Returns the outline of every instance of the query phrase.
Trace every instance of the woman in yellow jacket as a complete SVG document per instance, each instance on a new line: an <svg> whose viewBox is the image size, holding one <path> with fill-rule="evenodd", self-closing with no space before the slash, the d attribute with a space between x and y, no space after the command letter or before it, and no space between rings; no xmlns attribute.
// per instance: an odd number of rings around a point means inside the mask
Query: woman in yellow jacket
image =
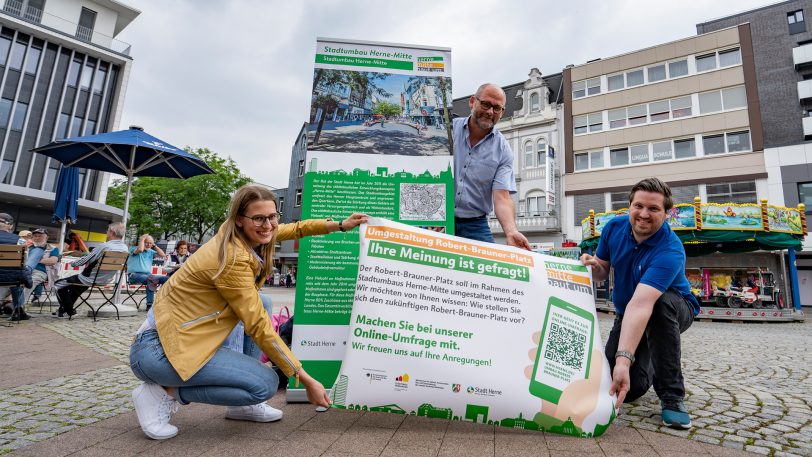
<svg viewBox="0 0 812 457"><path fill-rule="evenodd" d="M263 186L247 185L237 190L232 199L227 219L221 226L216 236L199 249L159 290L153 307L137 333L130 352L130 362L133 373L144 382L133 391L133 400L141 428L148 437L155 439L171 438L177 434L177 428L169 423L170 417L180 404L195 402L228 406L226 418L267 422L281 418L281 412L264 403L277 391L278 378L273 370L258 361L263 352L288 376L303 384L310 403L329 407L330 401L324 387L304 371L300 363L273 329L266 307L258 292L271 267L279 219L275 195ZM220 347L239 320L244 323L246 338L242 353Z"/></svg>

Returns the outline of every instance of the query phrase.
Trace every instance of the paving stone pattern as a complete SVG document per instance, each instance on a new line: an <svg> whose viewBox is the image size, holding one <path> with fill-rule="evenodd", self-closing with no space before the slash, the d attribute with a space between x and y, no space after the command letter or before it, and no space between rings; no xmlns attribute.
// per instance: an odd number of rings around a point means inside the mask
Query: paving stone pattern
<svg viewBox="0 0 812 457"><path fill-rule="evenodd" d="M173 421L183 430L178 437L161 443L144 439L133 413L129 394L137 382L126 364L129 344L143 317L143 312L136 318L94 321L82 317L71 321L37 317L13 329L0 328L0 332L24 332L28 328L46 328L78 344L122 362L115 365L6 389L0 397L0 454L31 455L111 455L160 454L219 455L227 453L238 455L469 455L662 455L744 455L745 451L766 455L812 455L812 357L804 345L812 340L812 323L768 324L697 322L683 336L683 363L688 393L686 403L696 425L692 431L675 431L660 425L659 402L652 391L633 404L626 407L605 437L593 440L525 432L471 423L442 421L380 413L332 411L318 415L310 405L286 405L280 393L270 403L285 410L285 420L273 425L222 420L223 408L201 405L184 406ZM605 340L613 315L598 314ZM7 342L8 333L0 337Z"/></svg>

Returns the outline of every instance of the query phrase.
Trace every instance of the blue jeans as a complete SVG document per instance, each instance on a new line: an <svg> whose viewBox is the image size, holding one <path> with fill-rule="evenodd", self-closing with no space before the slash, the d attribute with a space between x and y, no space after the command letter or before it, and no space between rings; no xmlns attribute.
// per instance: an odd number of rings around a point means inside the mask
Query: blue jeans
<svg viewBox="0 0 812 457"><path fill-rule="evenodd" d="M229 406L242 406L258 404L271 398L277 391L279 380L274 370L260 363L261 351L250 336L244 334L243 349L241 353L222 347L218 349L213 357L196 373L186 381L183 381L169 362L160 343L157 330L150 329L137 336L131 347L130 354L130 368L138 379L167 387L175 387L175 397L182 405L193 402ZM266 304L266 311L272 312Z"/></svg>
<svg viewBox="0 0 812 457"><path fill-rule="evenodd" d="M493 243L494 239L488 224L487 215L475 218L461 218L455 217L455 235L460 237L487 242Z"/></svg>
<svg viewBox="0 0 812 457"><path fill-rule="evenodd" d="M158 286L164 284L169 277L161 275L156 275L145 273L132 272L128 274L128 280L129 284L146 284L146 303L147 307L151 307L154 301L154 296Z"/></svg>

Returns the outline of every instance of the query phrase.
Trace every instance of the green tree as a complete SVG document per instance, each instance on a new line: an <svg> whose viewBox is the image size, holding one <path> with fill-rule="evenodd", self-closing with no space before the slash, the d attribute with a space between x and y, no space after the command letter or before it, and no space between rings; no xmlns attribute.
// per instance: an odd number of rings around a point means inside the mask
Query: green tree
<svg viewBox="0 0 812 457"><path fill-rule="evenodd" d="M402 108L398 105L391 103L387 101L380 101L376 103L372 107L373 114L380 114L384 116L399 116L402 112Z"/></svg>
<svg viewBox="0 0 812 457"><path fill-rule="evenodd" d="M316 69L312 88L313 98L312 104L315 109L311 115L311 123L318 109L322 111L313 139L312 145L318 144L326 116L338 107L338 101L334 95L324 92L338 91L342 88L349 87L351 93L355 93L362 102L371 97L385 98L391 95L385 90L377 85L378 81L384 80L390 74L322 69Z"/></svg>
<svg viewBox="0 0 812 457"><path fill-rule="evenodd" d="M193 236L197 243L202 243L204 238L215 230L224 219L231 196L237 188L250 182L249 178L241 174L235 162L230 158L223 158L205 148L193 150L187 147L186 151L203 159L215 173L198 176L184 180L165 178L142 177L134 179L131 192L128 234L134 236L144 233L149 233L159 238L170 238L181 234ZM126 189L126 180L115 180L108 190L107 205L123 208Z"/></svg>

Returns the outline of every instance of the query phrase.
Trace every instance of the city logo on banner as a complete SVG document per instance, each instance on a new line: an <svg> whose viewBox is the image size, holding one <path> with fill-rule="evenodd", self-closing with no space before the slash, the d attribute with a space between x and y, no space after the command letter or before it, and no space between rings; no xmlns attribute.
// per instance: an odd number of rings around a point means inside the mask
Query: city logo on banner
<svg viewBox="0 0 812 457"><path fill-rule="evenodd" d="M549 285L555 287L593 295L592 285L587 267L583 265L575 265L550 261L544 261Z"/></svg>

